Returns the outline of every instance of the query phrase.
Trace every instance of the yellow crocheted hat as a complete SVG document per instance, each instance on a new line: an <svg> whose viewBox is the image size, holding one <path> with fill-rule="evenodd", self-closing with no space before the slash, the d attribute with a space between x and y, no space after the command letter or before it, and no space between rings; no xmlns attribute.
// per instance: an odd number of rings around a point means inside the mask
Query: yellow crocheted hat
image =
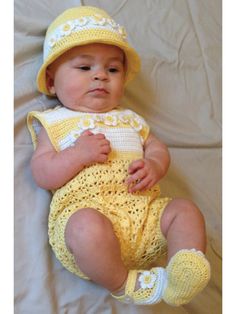
<svg viewBox="0 0 236 314"><path fill-rule="evenodd" d="M102 43L117 46L123 50L125 54L127 63L126 82L131 81L140 69L140 58L133 48L127 42L125 29L114 21L105 11L95 7L87 6L81 6L69 9L65 11L55 19L49 27L47 31L44 43L44 61L38 73L37 82L38 90L44 94L51 95L46 86L46 70L48 66L60 56L68 50L74 47L94 43Z"/></svg>

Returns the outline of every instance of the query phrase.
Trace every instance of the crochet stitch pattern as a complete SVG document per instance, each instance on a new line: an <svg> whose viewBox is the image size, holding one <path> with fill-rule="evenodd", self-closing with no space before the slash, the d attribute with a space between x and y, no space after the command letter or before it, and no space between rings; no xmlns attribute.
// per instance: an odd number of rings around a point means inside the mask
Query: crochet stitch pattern
<svg viewBox="0 0 236 314"><path fill-rule="evenodd" d="M166 269L167 275L168 284L163 296L163 300L167 303L171 305L177 306L188 303L191 299L199 293L207 284L210 278L210 265L203 253L194 249L190 250L183 249L176 253L171 259Z"/></svg>
<svg viewBox="0 0 236 314"><path fill-rule="evenodd" d="M28 116L28 124L35 148L37 144L37 135L42 125L43 125L55 149L59 151L73 144L76 139L85 129L89 129L94 133L103 132L110 142L112 150L106 163L93 165L85 168L73 179L55 192L51 204L49 218L49 241L57 257L68 270L82 277L88 279L78 268L72 255L67 249L64 237L65 226L70 216L79 209L88 207L96 209L109 218L113 225L114 231L120 242L122 259L127 269L145 269L160 256L166 253L166 240L160 231L160 216L171 198L160 198L160 189L158 185L144 192L128 193L127 188L124 182L128 174L128 167L132 161L143 157L143 150L142 145L149 133L149 128L143 118L132 111L119 108L108 113L88 113L75 112L63 107L59 107L42 113L38 112L31 112Z"/></svg>
<svg viewBox="0 0 236 314"><path fill-rule="evenodd" d="M121 36L121 40L126 41L127 36L124 27L123 27L116 23L110 18L105 18L101 15L95 13L94 16L85 16L78 19L69 20L64 24L60 25L58 28L54 30L53 34L45 41L44 46L44 59L47 58L51 50L63 37L71 35L75 32L92 29L107 30L107 29Z"/></svg>

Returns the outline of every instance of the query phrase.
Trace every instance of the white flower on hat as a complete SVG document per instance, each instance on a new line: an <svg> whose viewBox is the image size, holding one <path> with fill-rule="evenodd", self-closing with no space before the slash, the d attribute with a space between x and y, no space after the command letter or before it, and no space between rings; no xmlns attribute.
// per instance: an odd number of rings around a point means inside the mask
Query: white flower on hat
<svg viewBox="0 0 236 314"><path fill-rule="evenodd" d="M116 28L117 27L117 23L113 20L111 19L107 19L107 23L113 28Z"/></svg>
<svg viewBox="0 0 236 314"><path fill-rule="evenodd" d="M140 283L142 289L149 289L153 288L154 285L157 279L157 276L153 273L149 271L144 271L139 277L139 279L138 279Z"/></svg>
<svg viewBox="0 0 236 314"><path fill-rule="evenodd" d="M105 25L105 24L107 20L107 19L103 17L104 16L97 14L93 14L95 15L90 18L92 19L94 24L97 25Z"/></svg>
<svg viewBox="0 0 236 314"><path fill-rule="evenodd" d="M88 17L81 17L76 20L75 21L75 25L81 27L85 26L89 21Z"/></svg>
<svg viewBox="0 0 236 314"><path fill-rule="evenodd" d="M50 48L54 47L57 41L57 37L56 36L52 36L49 40L48 44Z"/></svg>
<svg viewBox="0 0 236 314"><path fill-rule="evenodd" d="M127 38L127 34L125 28L123 26L119 26L118 31L120 35L121 35L123 39L126 39Z"/></svg>
<svg viewBox="0 0 236 314"><path fill-rule="evenodd" d="M60 26L59 32L61 36L65 36L70 35L70 34L74 28L75 26L74 22L72 21L67 21L66 23Z"/></svg>

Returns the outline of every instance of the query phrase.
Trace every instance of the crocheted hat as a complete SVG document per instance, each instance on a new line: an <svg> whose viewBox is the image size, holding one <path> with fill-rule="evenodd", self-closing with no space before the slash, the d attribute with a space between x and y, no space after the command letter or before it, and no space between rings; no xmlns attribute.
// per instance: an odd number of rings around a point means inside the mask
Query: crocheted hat
<svg viewBox="0 0 236 314"><path fill-rule="evenodd" d="M133 48L127 42L125 29L114 21L106 12L98 8L89 6L82 6L69 9L65 11L55 19L49 27L47 31L44 43L44 47L43 64L38 72L37 81L38 90L44 94L51 95L46 86L46 70L49 65L65 52L74 47L94 43L102 43L116 46L122 49L125 53L127 66L126 77L126 82L132 80L140 68L140 58Z"/></svg>

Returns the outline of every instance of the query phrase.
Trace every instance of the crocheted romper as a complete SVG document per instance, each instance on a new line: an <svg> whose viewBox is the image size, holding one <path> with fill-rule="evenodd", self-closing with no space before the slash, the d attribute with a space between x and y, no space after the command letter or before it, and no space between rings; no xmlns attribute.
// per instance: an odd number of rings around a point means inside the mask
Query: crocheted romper
<svg viewBox="0 0 236 314"><path fill-rule="evenodd" d="M124 182L128 175L128 167L132 161L143 157L143 145L149 133L149 127L142 117L130 110L119 108L107 113L86 113L73 111L63 107L59 106L44 112L29 112L28 117L28 125L35 149L37 142L37 136L43 125L56 151L60 151L72 145L81 133L88 129L95 134L103 133L110 142L112 150L106 163L93 165L85 168L69 182L54 192L50 207L49 222L49 241L58 259L68 270L83 278L88 279L78 268L72 255L68 250L65 243L64 232L68 219L73 213L82 208L94 208L109 218L113 225L114 231L119 240L121 249L122 259L128 269L136 269L145 268L166 252L166 241L160 230L160 217L170 198L161 198L158 184L145 192L128 193L127 186Z"/></svg>

